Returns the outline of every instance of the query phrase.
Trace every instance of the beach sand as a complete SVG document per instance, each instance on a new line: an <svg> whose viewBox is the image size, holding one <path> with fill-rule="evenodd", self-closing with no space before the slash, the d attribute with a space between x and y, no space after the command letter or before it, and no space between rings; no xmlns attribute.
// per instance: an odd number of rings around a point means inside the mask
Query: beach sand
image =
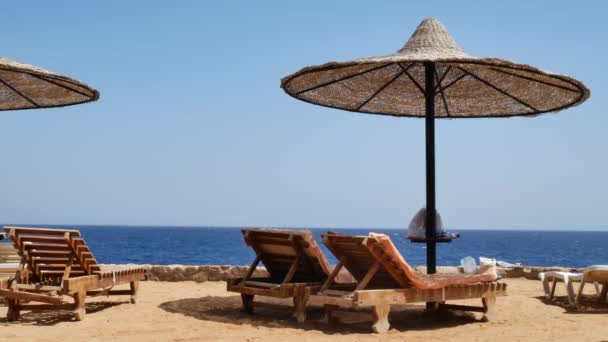
<svg viewBox="0 0 608 342"><path fill-rule="evenodd" d="M376 341L380 335L370 333L370 323L340 324L331 327L321 321L323 315L321 308L312 308L309 312L309 321L300 325L291 318L289 312L259 308L254 316L240 312L240 296L225 291L225 282L141 282L139 300L136 305L128 304L128 298L115 297L112 305L99 304L99 298L92 298L87 305L87 314L83 322L70 321L72 316L53 313L23 313L21 321L8 323L5 318L6 306L0 307L0 340L5 341L249 341ZM541 298L542 288L540 281L520 279L507 279L509 296L497 298L498 312L496 320L486 323L477 320L480 314L444 314L432 316L425 315L421 305L394 307L390 317L392 325L389 332L381 335L383 341L403 340L412 341L570 341L608 341L608 304L597 304L591 297L584 299L585 309L582 313L567 310L564 287L558 285L556 302L548 306ZM479 306L480 300L462 302ZM588 286L586 293L593 293L593 286ZM346 319L357 320L349 314Z"/></svg>

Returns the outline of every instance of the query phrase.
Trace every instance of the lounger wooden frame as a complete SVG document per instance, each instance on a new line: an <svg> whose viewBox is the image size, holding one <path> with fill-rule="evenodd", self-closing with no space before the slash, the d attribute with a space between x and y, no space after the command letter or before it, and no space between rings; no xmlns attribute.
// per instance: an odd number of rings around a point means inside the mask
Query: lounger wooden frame
<svg viewBox="0 0 608 342"><path fill-rule="evenodd" d="M310 294L315 293L320 289L327 276L321 264L321 255L311 255L308 250L311 246L302 236L302 231L293 231L282 229L246 229L242 232L247 243L256 252L256 256L244 278L235 278L227 280L227 290L241 294L243 310L252 314L255 306L274 306L266 303L253 301L255 296L262 296L278 298L293 298L293 314L299 323L306 319L306 307ZM251 278L261 261L269 272L269 277L261 278Z"/></svg>
<svg viewBox="0 0 608 342"><path fill-rule="evenodd" d="M598 293L598 301L603 302L608 302L608 271L604 266L603 269L597 269L593 267L588 268L583 271L583 275L579 289L577 293L575 305L577 305L580 300L582 296L585 284L590 283L594 283L595 286ZM600 283L602 287L600 291L598 291Z"/></svg>
<svg viewBox="0 0 608 342"><path fill-rule="evenodd" d="M491 319L495 312L496 296L506 296L506 284L502 283L491 282L449 286L436 289L420 289L412 286L406 275L399 269L398 265L401 261L386 253L383 248L369 237L359 236L333 235L323 235L323 242L339 260L339 264L317 293L309 295L311 304L324 304L327 322L334 322L339 321L334 313L338 308L370 307L372 311L372 328L375 333L387 332L390 327L388 319L391 305L425 302L432 302L437 303L437 309L449 309L465 311L483 312L485 321ZM359 282L357 288L353 291L345 291L332 289L333 275L345 266L349 271ZM474 299L479 297L482 301L482 307L444 304L450 300Z"/></svg>
<svg viewBox="0 0 608 342"><path fill-rule="evenodd" d="M77 230L17 227L4 227L21 259L19 267L14 277L5 282L0 288L0 295L8 301L7 319L11 321L19 319L21 311L64 310L72 311L76 320L84 320L86 296L107 295L131 295L131 302L135 304L139 282L145 278L144 268L132 268L109 271L102 271L96 260ZM130 288L125 290L116 290L112 287L121 284L129 284ZM31 304L35 302L43 304Z"/></svg>

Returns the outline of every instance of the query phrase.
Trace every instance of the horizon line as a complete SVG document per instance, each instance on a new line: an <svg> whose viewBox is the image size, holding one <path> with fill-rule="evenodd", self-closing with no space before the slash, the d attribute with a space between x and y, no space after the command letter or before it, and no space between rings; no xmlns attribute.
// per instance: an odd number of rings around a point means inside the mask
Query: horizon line
<svg viewBox="0 0 608 342"><path fill-rule="evenodd" d="M271 228L294 229L304 229L353 230L372 229L385 230L396 230L407 231L407 227L326 227L304 226L296 225L292 226L278 225L245 225L241 226L231 225L156 225L134 224L59 224L18 223L20 224L10 223L2 223L1 226L26 226L45 227L52 228L53 226L64 227L114 227L137 228L201 228L232 229L255 228ZM444 229L449 232L468 231L494 230L497 231L569 231L578 232L582 231L591 232L608 232L608 227L571 227L566 228L550 227L542 228L520 227L490 226L488 227L476 227L456 228Z"/></svg>

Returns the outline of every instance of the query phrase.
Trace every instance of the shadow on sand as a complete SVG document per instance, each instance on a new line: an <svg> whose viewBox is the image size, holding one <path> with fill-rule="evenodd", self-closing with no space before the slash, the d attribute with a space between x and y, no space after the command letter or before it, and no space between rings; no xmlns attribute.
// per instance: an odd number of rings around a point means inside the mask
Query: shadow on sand
<svg viewBox="0 0 608 342"><path fill-rule="evenodd" d="M282 301L264 298L263 302L275 304L285 304L285 307L280 310L261 307L255 307L255 314L249 314L242 311L240 296L221 297L208 296L200 298L188 298L163 303L158 306L162 309L172 313L176 313L202 320L240 325L244 324L276 328L282 328L287 327L306 330L315 330L330 334L371 333L371 321L362 318L360 313L369 313L369 310L360 310L359 314L350 312L341 314L342 324L327 324L324 320L323 308L319 306L308 306L306 322L299 324L291 315L291 307L287 306L290 301ZM392 306L390 317L391 328L399 331L416 330L430 330L479 322L472 313L446 312L442 311L431 314L426 313L423 306L417 305Z"/></svg>
<svg viewBox="0 0 608 342"><path fill-rule="evenodd" d="M567 296L555 296L550 302L546 300L544 296L534 297L537 299L548 305L555 306L559 307L565 310L566 313L577 314L604 314L608 313L608 303L599 301L598 296L594 295L583 295L576 307L570 306Z"/></svg>
<svg viewBox="0 0 608 342"><path fill-rule="evenodd" d="M0 325L11 325L15 324L22 325L51 326L63 322L74 321L73 313L70 311L61 310L57 311L26 311L21 313L19 321L8 322L7 317L0 317ZM111 307L129 303L128 300L124 302L101 302L87 303L85 308L87 315L95 313ZM86 320L86 314L84 319Z"/></svg>

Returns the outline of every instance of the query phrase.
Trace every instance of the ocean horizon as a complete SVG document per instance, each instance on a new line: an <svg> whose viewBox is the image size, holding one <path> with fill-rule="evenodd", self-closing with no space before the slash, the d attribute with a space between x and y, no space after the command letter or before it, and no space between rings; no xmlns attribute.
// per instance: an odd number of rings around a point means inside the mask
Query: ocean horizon
<svg viewBox="0 0 608 342"><path fill-rule="evenodd" d="M241 231L244 227L165 226L89 225L51 225L11 224L18 226L69 228L79 229L91 248L98 261L107 264L144 264L167 265L175 264L192 265L249 265L254 257L253 251L244 244ZM461 237L450 243L439 243L437 249L437 264L443 266L457 266L462 258L469 256L476 258L483 256L511 263L534 266L584 267L595 264L608 264L608 252L605 248L605 244L608 239L608 231L596 229L585 230L545 229L452 229L448 231L460 232ZM347 234L358 235L365 235L370 232L385 233L390 237L409 263L414 266L425 265L426 245L405 240L406 228L308 228L296 227L292 229L309 229L315 234L321 247L333 264L336 260L321 242L319 235L330 230L339 230Z"/></svg>
<svg viewBox="0 0 608 342"><path fill-rule="evenodd" d="M53 228L73 228L77 229L81 227L99 228L108 227L135 228L177 229L185 228L202 229L240 229L257 227L264 228L309 229L348 230L362 230L367 229L371 231L375 230L399 230L406 231L408 227L376 227L372 228L366 227L339 227L330 226L326 227L290 225L256 225L242 226L220 225L156 225L134 224L68 224L64 223L56 224L20 223L1 223L0 226L44 227ZM490 226L488 227L473 227L451 228L445 228L450 232L457 232L462 230L469 231L481 230L486 231L556 231L581 232L608 231L608 226L594 227L583 226L577 227L567 226L569 227L528 227L506 226Z"/></svg>

